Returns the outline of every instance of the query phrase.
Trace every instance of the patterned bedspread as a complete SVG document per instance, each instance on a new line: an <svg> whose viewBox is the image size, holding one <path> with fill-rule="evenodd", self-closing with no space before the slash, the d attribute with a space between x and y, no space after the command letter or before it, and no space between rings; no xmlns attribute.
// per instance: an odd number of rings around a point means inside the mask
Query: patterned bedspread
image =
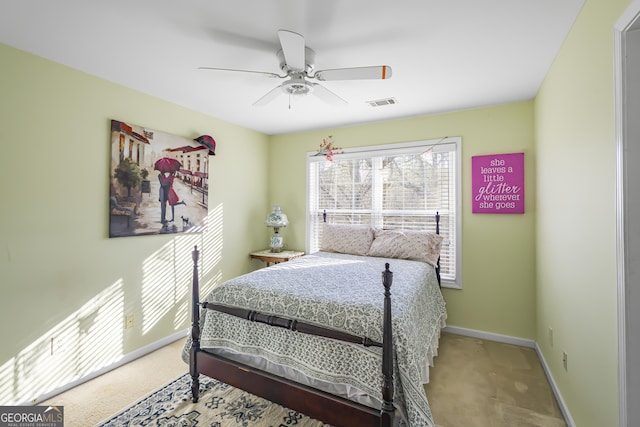
<svg viewBox="0 0 640 427"><path fill-rule="evenodd" d="M393 274L392 295L392 318L395 358L394 371L395 391L394 402L411 427L434 425L423 386L432 357L436 354L440 332L446 318L446 310L433 267L423 262L319 252L232 279L217 287L207 296L206 301L302 320L382 342L384 291L381 274L387 261ZM379 399L383 381L381 371L382 349L345 343L251 322L206 309L201 319L201 348L223 347L234 352L260 357L273 364L295 369L309 378L333 384L341 384ZM186 343L182 357L188 362L190 341Z"/></svg>

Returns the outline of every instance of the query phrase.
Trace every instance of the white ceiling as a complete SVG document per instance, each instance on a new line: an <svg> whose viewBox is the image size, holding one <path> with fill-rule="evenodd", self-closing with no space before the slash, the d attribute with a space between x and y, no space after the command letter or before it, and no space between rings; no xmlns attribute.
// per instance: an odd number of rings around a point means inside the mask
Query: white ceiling
<svg viewBox="0 0 640 427"><path fill-rule="evenodd" d="M585 0L267 0L135 0L88 1L84 0L8 0L0 2L0 42L189 108L271 135L437 113L531 99L535 94ZM290 101L286 95L261 108L251 104L283 81L256 74L197 70L202 66L264 71L282 74L276 54L280 47L277 32L281 28L304 34L307 46L316 51L315 70L388 64L394 70L391 80L333 81L321 84L349 102L346 106L332 107L313 96L296 97ZM371 108L365 101L394 97L398 104Z"/></svg>

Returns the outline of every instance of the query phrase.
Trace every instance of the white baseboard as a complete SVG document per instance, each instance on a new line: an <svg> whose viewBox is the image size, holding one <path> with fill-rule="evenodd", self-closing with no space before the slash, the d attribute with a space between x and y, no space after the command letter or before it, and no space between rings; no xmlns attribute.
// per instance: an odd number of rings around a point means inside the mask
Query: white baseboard
<svg viewBox="0 0 640 427"><path fill-rule="evenodd" d="M445 326L442 331L454 334L466 336L483 339L530 348L535 348L537 343L533 340L498 334L487 332L464 328L453 326Z"/></svg>
<svg viewBox="0 0 640 427"><path fill-rule="evenodd" d="M22 403L23 406L34 405L51 398L70 389L135 360L150 353L174 342L178 340L186 338L190 331L190 328L188 328L177 332L164 338L133 351L125 355L119 360L112 364L102 368L85 376L46 393L30 401Z"/></svg>
<svg viewBox="0 0 640 427"><path fill-rule="evenodd" d="M557 402L566 422L568 427L577 427L566 405L551 373L549 369L543 354L540 348L536 342L535 350L540 360L555 397Z"/></svg>
<svg viewBox="0 0 640 427"><path fill-rule="evenodd" d="M532 340L487 332L464 328L453 326L446 326L441 330L445 332L465 336L520 346L535 349L555 397L566 423L568 427L576 427L575 423L565 403L548 366L541 350L536 341Z"/></svg>

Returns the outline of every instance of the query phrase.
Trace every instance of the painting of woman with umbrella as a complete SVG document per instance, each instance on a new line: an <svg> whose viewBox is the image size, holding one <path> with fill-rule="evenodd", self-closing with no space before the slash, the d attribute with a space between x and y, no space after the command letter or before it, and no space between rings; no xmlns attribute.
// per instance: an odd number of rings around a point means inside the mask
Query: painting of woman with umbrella
<svg viewBox="0 0 640 427"><path fill-rule="evenodd" d="M201 185L195 185L192 176L209 176L209 160L214 153L215 146L212 137L209 145L204 144L196 139L174 135L115 120L111 120L111 148L109 237L122 237L139 235L202 232L206 228L208 205L208 182ZM157 171L157 179L148 179L149 171ZM179 211L176 218L176 205ZM167 207L172 208L169 214Z"/></svg>

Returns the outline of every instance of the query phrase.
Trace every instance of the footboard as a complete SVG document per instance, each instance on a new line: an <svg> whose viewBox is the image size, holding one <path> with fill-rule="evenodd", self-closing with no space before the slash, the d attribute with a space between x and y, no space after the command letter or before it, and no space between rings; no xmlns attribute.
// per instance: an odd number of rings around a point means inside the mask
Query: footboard
<svg viewBox="0 0 640 427"><path fill-rule="evenodd" d="M393 347L391 317L391 288L393 275L387 262L381 276L384 288L384 306L383 343L366 338L296 320L266 314L255 311L204 302L200 304L198 273L199 250L195 246L193 252L192 327L191 334L192 342L190 353L190 374L192 378L192 396L195 403L199 397L199 375L203 374L231 385L334 426L373 426L392 427L395 410L393 403L394 392L393 383ZM296 332L334 339L361 345L381 347L383 352L381 369L383 374L382 403L380 411L322 391L288 380L206 351L200 348L200 318L201 310L211 309L251 321L287 329Z"/></svg>

